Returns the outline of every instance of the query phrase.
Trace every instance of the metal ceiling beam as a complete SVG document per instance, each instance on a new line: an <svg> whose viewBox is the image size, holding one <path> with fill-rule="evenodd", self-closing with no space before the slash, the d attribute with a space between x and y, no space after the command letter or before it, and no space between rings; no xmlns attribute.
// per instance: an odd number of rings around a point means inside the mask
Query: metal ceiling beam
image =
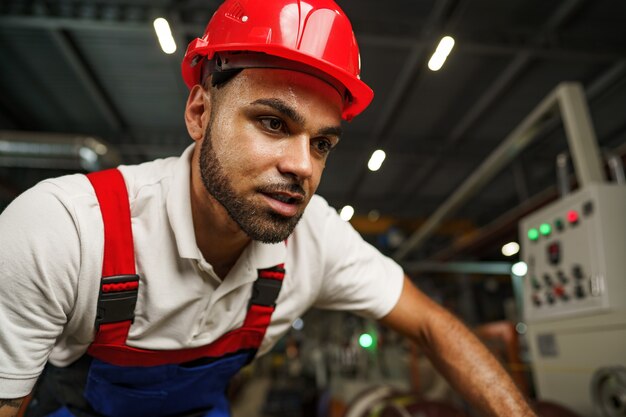
<svg viewBox="0 0 626 417"><path fill-rule="evenodd" d="M488 224L466 237L458 239L449 246L437 252L428 258L430 261L441 262L456 258L461 254L475 253L477 249L495 243L493 242L512 234L517 234L517 224L521 218L553 201L559 197L556 185L551 185L500 216ZM612 154L623 160L626 156L626 143L611 151ZM626 124L624 124L609 136L618 136L626 132ZM570 183L573 184L575 180L573 174L570 178Z"/></svg>
<svg viewBox="0 0 626 417"><path fill-rule="evenodd" d="M518 43L507 42L503 43L481 40L461 39L455 45L455 54L465 54L495 56L508 56L516 54L523 50L538 58L549 60L594 61L612 61L626 57L626 52L618 45L593 48L583 45L566 44L562 43L545 45L530 42ZM151 22L147 20L119 20L84 18L74 18L49 16L0 15L0 26L8 28L33 28L55 30L59 29L105 31L133 33L144 33L152 30ZM362 33L358 35L359 45L394 49L401 49L404 53L407 49L420 48L432 48L432 40L417 39L401 35L393 35ZM177 43L181 43L183 51L186 47L186 37L190 35L196 37L201 35L204 29L204 25L184 22L173 20L173 30Z"/></svg>
<svg viewBox="0 0 626 417"><path fill-rule="evenodd" d="M0 47L7 55L11 57L12 65L18 67L23 78L28 79L30 90L35 91L39 94L44 97L47 105L57 111L56 117L51 118L47 118L49 124L48 127L52 130L63 130L72 118L63 102L51 89L50 84L41 79L41 77L37 70L26 60L26 55L30 52L17 47L10 42L6 42L6 39L0 37ZM19 100L15 103L11 103L8 97L0 99L0 105L12 111L9 113L20 113L13 118L20 123L21 127L32 128L33 124L38 122L42 117L33 109L29 108ZM0 93L0 97L4 95Z"/></svg>
<svg viewBox="0 0 626 417"><path fill-rule="evenodd" d="M626 79L626 60L622 60L617 62L604 71L588 84L585 90L588 103L599 104L604 97L608 97L612 89L617 86ZM538 146L543 138L547 137L562 126L559 118L554 118L546 124L546 128L539 139L528 149L532 152L534 146Z"/></svg>
<svg viewBox="0 0 626 417"><path fill-rule="evenodd" d="M0 128L9 129L16 129L20 128L26 124L22 121L18 120L19 116L12 110L10 104L8 107L5 103L7 99L3 99L2 94L0 94Z"/></svg>
<svg viewBox="0 0 626 417"><path fill-rule="evenodd" d="M118 112L106 95L103 88L99 85L94 76L84 63L84 59L80 58L80 53L71 43L66 33L60 30L51 30L49 34L54 44L70 67L100 113L104 118L112 131L117 132L122 130L123 124Z"/></svg>
<svg viewBox="0 0 626 417"><path fill-rule="evenodd" d="M626 53L621 46L611 46L599 49L599 48L590 49L588 46L578 46L571 44L543 45L530 42L522 43L495 43L486 41L470 40L465 41L461 38L455 46L455 54L465 54L495 56L507 56L519 54L522 51L527 52L535 58L539 58L550 61L582 61L599 62L612 61L626 57Z"/></svg>
<svg viewBox="0 0 626 417"><path fill-rule="evenodd" d="M534 58L529 51L521 50L498 77L478 99L466 114L456 123L456 127L450 133L444 142L446 148L453 147L463 140L469 131L477 122L511 86L514 81L519 78L531 63ZM544 25L540 33L534 37L535 43L541 42L544 37L562 25L574 15L586 0L566 0L561 5L550 17ZM442 157L438 157L423 165L418 171L406 184L404 188L404 195L412 195L414 190L418 189L430 178L441 163ZM399 201L398 205L406 204L404 199Z"/></svg>
<svg viewBox="0 0 626 417"><path fill-rule="evenodd" d="M515 188L520 202L528 200L530 196L527 179L526 172L523 165L519 159L512 164L512 169L514 178Z"/></svg>
<svg viewBox="0 0 626 417"><path fill-rule="evenodd" d="M83 169L89 171L94 171L119 165L121 161L116 148L98 138L91 136L50 133L15 131L0 131L0 167L52 168L59 169Z"/></svg>
<svg viewBox="0 0 626 417"><path fill-rule="evenodd" d="M476 231L469 236L456 240L452 244L429 257L430 260L442 262L454 259L461 254L466 253L472 248L483 246L487 242L491 242L511 234L520 218L536 210L557 198L558 194L554 185L534 195L517 206L496 218L495 220Z"/></svg>
<svg viewBox="0 0 626 417"><path fill-rule="evenodd" d="M381 113L378 117L375 125L370 136L370 141L375 147L387 139L384 135L407 96L411 86L415 82L418 77L418 73L422 70L423 63L428 46L432 46L432 41L427 43L415 39L404 65L398 75ZM421 37L429 39L437 27L441 25L445 17L457 4L457 0L438 0L435 4L421 32ZM354 199L368 172L364 166L357 177L349 188L347 199L350 200Z"/></svg>
<svg viewBox="0 0 626 417"><path fill-rule="evenodd" d="M0 15L0 26L7 28L23 28L46 29L52 30L57 29L85 30L106 31L136 33L143 33L150 28L148 21L134 21L106 20L86 18L75 18L48 16Z"/></svg>
<svg viewBox="0 0 626 417"><path fill-rule="evenodd" d="M549 94L504 140L490 155L429 218L424 225L411 236L394 254L395 259L402 259L425 242L431 236L442 221L456 211L488 182L533 141L537 141L538 133L550 128L559 117L563 120L569 145L579 181L582 186L595 182L602 182L606 179L600 164L600 156L591 121L584 91L579 83L562 83Z"/></svg>
<svg viewBox="0 0 626 417"><path fill-rule="evenodd" d="M184 29L184 24L179 12L173 11L167 14L170 21L171 29L177 46L177 50L171 57L171 67L176 79L180 79L181 64L188 45L187 34ZM183 86L181 82L177 82L177 88L182 100L186 100L188 96L189 91ZM194 36L198 37L201 36L203 29L198 27L196 32L194 29Z"/></svg>

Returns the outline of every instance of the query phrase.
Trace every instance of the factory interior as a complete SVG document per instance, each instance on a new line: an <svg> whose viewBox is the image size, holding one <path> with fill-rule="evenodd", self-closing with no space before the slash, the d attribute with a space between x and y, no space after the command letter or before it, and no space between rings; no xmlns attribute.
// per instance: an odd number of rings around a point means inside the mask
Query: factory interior
<svg viewBox="0 0 626 417"><path fill-rule="evenodd" d="M340 145L330 154L318 191L371 245L400 264L413 282L426 294L460 318L490 349L542 417L626 417L626 182L623 165L626 157L626 2L618 0L336 0L351 20L361 53L362 78L376 93L365 113L344 124ZM188 43L201 35L220 0L11 0L0 2L0 213L20 194L44 179L180 155L191 142L182 116L189 91L179 69ZM242 370L229 386L233 417L269 417L480 416L440 375L416 345L373 320L345 312L313 309L293 322L289 331L270 352ZM168 21L176 50L165 53L158 41L153 22L160 17Z"/></svg>

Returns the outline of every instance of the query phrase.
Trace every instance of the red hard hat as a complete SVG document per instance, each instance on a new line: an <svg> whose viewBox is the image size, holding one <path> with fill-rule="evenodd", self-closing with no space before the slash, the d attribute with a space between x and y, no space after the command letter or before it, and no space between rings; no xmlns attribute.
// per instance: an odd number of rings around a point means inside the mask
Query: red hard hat
<svg viewBox="0 0 626 417"><path fill-rule="evenodd" d="M182 72L184 80L189 88L201 82L201 64L202 58L212 59L216 52L250 51L263 53L304 65L335 80L347 90L342 117L348 120L362 112L369 104L373 97L373 92L360 78L360 58L358 46L348 18L333 0L226 0L218 9L206 27L203 37L193 40L189 45L182 63Z"/></svg>

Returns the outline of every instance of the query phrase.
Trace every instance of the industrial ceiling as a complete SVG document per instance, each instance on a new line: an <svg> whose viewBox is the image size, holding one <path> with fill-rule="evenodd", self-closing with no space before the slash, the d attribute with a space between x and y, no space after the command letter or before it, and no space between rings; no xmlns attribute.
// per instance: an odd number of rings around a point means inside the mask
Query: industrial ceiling
<svg viewBox="0 0 626 417"><path fill-rule="evenodd" d="M339 4L351 18L360 45L364 79L375 90L375 98L369 109L345 127L346 133L328 163L318 192L337 208L349 203L356 209L355 226L386 251L392 252L401 239L375 239L393 229L402 237L417 229L466 179L544 97L563 81L579 81L585 89L600 147L623 156L626 142L626 2L614 0L389 0L339 0ZM188 42L201 34L219 1L51 1L0 1L0 137L24 143L37 139L40 147L72 137L99 137L118 152L123 163L134 163L179 154L190 142L182 120L187 91L180 75L180 63ZM447 219L427 244L411 252L408 259L480 259L491 256L496 243L515 234L516 220L525 212L556 197L554 192L556 155L567 150L564 132L558 123L540 132L533 145L516 156L497 176ZM56 155L15 157L0 146L0 209L19 193L44 178L82 170L75 160ZM151 25L157 15L169 19L179 49L172 56L162 53ZM457 42L442 69L434 73L425 65L443 35L452 35ZM378 172L367 170L367 161L375 149L383 149L388 156ZM374 210L380 215L377 221L366 216Z"/></svg>

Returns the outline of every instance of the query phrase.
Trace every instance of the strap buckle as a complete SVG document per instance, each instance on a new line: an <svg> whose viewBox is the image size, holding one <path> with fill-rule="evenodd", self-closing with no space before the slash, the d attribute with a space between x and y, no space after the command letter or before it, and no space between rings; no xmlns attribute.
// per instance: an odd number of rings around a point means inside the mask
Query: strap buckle
<svg viewBox="0 0 626 417"><path fill-rule="evenodd" d="M138 294L139 275L135 274L133 275L120 275L105 277L101 278L101 284L97 307L97 313L95 322L96 332L101 324L125 321L129 320L134 321L134 312L136 305Z"/></svg>
<svg viewBox="0 0 626 417"><path fill-rule="evenodd" d="M275 307L278 296L282 285L282 281L276 279L266 278L258 278L253 285L252 296L250 300L250 305L255 305Z"/></svg>

